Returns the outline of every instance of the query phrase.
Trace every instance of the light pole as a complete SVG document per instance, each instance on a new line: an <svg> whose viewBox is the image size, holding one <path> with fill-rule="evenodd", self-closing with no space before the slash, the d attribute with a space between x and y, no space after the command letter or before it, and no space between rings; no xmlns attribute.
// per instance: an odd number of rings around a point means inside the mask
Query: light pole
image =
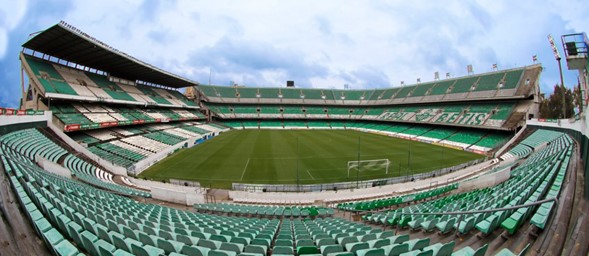
<svg viewBox="0 0 589 256"><path fill-rule="evenodd" d="M550 33L547 37L553 51L554 56L558 63L560 79L561 84L562 96L562 119L566 118L566 96L564 82L562 69L561 64L561 57Z"/></svg>

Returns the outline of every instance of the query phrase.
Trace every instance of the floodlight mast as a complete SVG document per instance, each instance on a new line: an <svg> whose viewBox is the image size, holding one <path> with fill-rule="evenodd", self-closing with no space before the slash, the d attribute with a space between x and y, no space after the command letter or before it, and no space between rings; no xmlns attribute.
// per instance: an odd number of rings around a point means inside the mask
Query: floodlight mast
<svg viewBox="0 0 589 256"><path fill-rule="evenodd" d="M561 85L562 95L562 119L566 118L566 101L565 97L566 97L564 82L562 69L561 64L561 57L555 44L553 38L549 33L547 37L553 51L554 56L558 63L559 72Z"/></svg>

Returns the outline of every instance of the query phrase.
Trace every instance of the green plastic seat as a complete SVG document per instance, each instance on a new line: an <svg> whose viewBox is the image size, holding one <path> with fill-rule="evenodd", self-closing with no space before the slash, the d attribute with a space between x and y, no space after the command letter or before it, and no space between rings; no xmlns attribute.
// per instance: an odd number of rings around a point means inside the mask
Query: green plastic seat
<svg viewBox="0 0 589 256"><path fill-rule="evenodd" d="M242 244L237 243L223 242L220 247L220 250L229 251L235 252L237 254L241 253L243 250L245 246Z"/></svg>
<svg viewBox="0 0 589 256"><path fill-rule="evenodd" d="M110 251L107 249L99 246L99 252L101 256L132 256L134 255L121 249L118 249L114 251Z"/></svg>
<svg viewBox="0 0 589 256"><path fill-rule="evenodd" d="M294 255L294 251L292 247L286 246L274 246L272 250L272 255L280 254L281 255Z"/></svg>
<svg viewBox="0 0 589 256"><path fill-rule="evenodd" d="M206 256L207 256L210 250L209 248L198 246L194 246L184 245L181 250L180 253L187 255Z"/></svg>
<svg viewBox="0 0 589 256"><path fill-rule="evenodd" d="M398 244L403 243L409 241L409 235L407 234L403 234L405 235L399 235L388 237L390 244Z"/></svg>
<svg viewBox="0 0 589 256"><path fill-rule="evenodd" d="M467 234L471 230L474 228L475 224L475 217L469 217L463 220L458 223L456 223L454 228L458 230L459 233L463 234Z"/></svg>
<svg viewBox="0 0 589 256"><path fill-rule="evenodd" d="M382 247L382 248L385 252L385 255L396 256L409 251L409 245L405 243L401 243L403 244L393 244Z"/></svg>
<svg viewBox="0 0 589 256"><path fill-rule="evenodd" d="M358 239L362 242L366 242L368 241L377 239L377 235L375 234L367 234L360 237L362 238Z"/></svg>
<svg viewBox="0 0 589 256"><path fill-rule="evenodd" d="M178 242L181 242L188 245L197 245L199 240L198 237L195 237L187 235L176 235L176 240L178 240Z"/></svg>
<svg viewBox="0 0 589 256"><path fill-rule="evenodd" d="M313 246L297 246L296 251L297 251L297 255L311 254L315 254L319 252L319 250L317 247Z"/></svg>
<svg viewBox="0 0 589 256"><path fill-rule="evenodd" d="M425 220L423 217L419 216L414 216L412 220L407 223L408 226L413 230L414 230L420 227L422 222Z"/></svg>
<svg viewBox="0 0 589 256"><path fill-rule="evenodd" d="M256 253L264 255L266 255L267 249L268 248L262 245L250 245L252 244L248 245L244 248L244 252L249 253Z"/></svg>
<svg viewBox="0 0 589 256"><path fill-rule="evenodd" d="M425 251L419 250L414 250L404 253L400 254L400 256L433 256L433 251L431 250L423 250Z"/></svg>
<svg viewBox="0 0 589 256"><path fill-rule="evenodd" d="M239 237L231 237L230 241L231 243L235 243L244 245L244 246L249 244L251 240L249 238Z"/></svg>
<svg viewBox="0 0 589 256"><path fill-rule="evenodd" d="M359 256L388 256L386 255L385 254L385 250L382 248L372 248L370 249L361 249L357 251L356 250L356 255Z"/></svg>
<svg viewBox="0 0 589 256"><path fill-rule="evenodd" d="M369 248L369 244L366 242L358 242L356 243L349 243L345 245L346 251L356 253L356 251L363 249L367 249Z"/></svg>
<svg viewBox="0 0 589 256"><path fill-rule="evenodd" d="M98 255L99 253L97 248L95 247L96 243L99 239L98 237L86 230L80 234L80 238L82 242L83 247L92 255Z"/></svg>
<svg viewBox="0 0 589 256"><path fill-rule="evenodd" d="M184 243L172 240L168 240L160 238L158 238L157 241L157 247L162 249L168 254L174 252L175 252L179 253L184 245L186 245Z"/></svg>
<svg viewBox="0 0 589 256"><path fill-rule="evenodd" d="M320 247L321 253L325 256L331 253L334 253L343 252L344 250L342 246L338 244L334 244L332 245L324 245Z"/></svg>
<svg viewBox="0 0 589 256"><path fill-rule="evenodd" d="M53 248L58 255L63 256L70 256L79 255L80 253L78 249L70 242L67 240L63 240L57 244L53 245Z"/></svg>
<svg viewBox="0 0 589 256"><path fill-rule="evenodd" d="M313 240L309 239L301 239L296 241L296 245L297 247L302 246L315 246L315 242L314 244Z"/></svg>
<svg viewBox="0 0 589 256"><path fill-rule="evenodd" d="M429 245L430 240L429 236L428 238L418 239L409 240L409 241L403 243L409 244L408 245L408 247L409 251L420 250Z"/></svg>
<svg viewBox="0 0 589 256"><path fill-rule="evenodd" d="M132 243L131 246L132 250L131 248L133 254L139 256L155 256L164 255L165 251L162 249L149 245L144 245L142 246L138 244Z"/></svg>
<svg viewBox="0 0 589 256"><path fill-rule="evenodd" d="M347 243L355 243L359 242L357 237L355 236L345 236L347 237L342 237L338 238L338 243L345 247Z"/></svg>
<svg viewBox="0 0 589 256"><path fill-rule="evenodd" d="M381 248L385 246L390 245L390 240L388 239L376 239L374 240L368 241L369 247L372 248Z"/></svg>
<svg viewBox="0 0 589 256"><path fill-rule="evenodd" d="M484 234L488 234L494 231L497 226L499 220L499 216L498 216L495 214L492 215L482 221L478 223L477 223L475 227Z"/></svg>
<svg viewBox="0 0 589 256"><path fill-rule="evenodd" d="M60 243L60 242L64 240L64 237L54 228L52 228L48 230L44 232L43 231L43 236L46 241L51 245L55 245Z"/></svg>
<svg viewBox="0 0 589 256"><path fill-rule="evenodd" d="M429 232L433 230L434 229L436 224L438 223L439 219L434 217L434 218L424 220L424 221L420 223L420 227L426 232Z"/></svg>
<svg viewBox="0 0 589 256"><path fill-rule="evenodd" d="M199 239L198 246L199 246L211 249L212 250L216 250L216 249L220 248L221 243L220 241L216 241L210 240L201 239L200 241Z"/></svg>
<svg viewBox="0 0 589 256"><path fill-rule="evenodd" d="M237 253L232 251L218 250L211 250L208 255L211 256L236 256L237 254Z"/></svg>
<svg viewBox="0 0 589 256"><path fill-rule="evenodd" d="M451 255L453 251L455 246L455 242L451 240L451 242L445 244L439 243L427 246L423 248L423 251L427 251L429 250L433 251L433 255L438 256L446 256Z"/></svg>
<svg viewBox="0 0 589 256"><path fill-rule="evenodd" d="M292 240L279 239L275 241L275 246L288 246L293 247L294 245Z"/></svg>
<svg viewBox="0 0 589 256"><path fill-rule="evenodd" d="M452 217L447 220L438 222L435 226L439 231L440 233L444 234L448 233L453 230L453 228L457 220L455 217Z"/></svg>
<svg viewBox="0 0 589 256"><path fill-rule="evenodd" d="M488 244L486 244L475 250L468 246L462 248L452 253L452 256L484 256L487 250L488 246Z"/></svg>
<svg viewBox="0 0 589 256"><path fill-rule="evenodd" d="M329 256L355 256L355 254L350 252L335 252L337 253L332 253L326 254Z"/></svg>

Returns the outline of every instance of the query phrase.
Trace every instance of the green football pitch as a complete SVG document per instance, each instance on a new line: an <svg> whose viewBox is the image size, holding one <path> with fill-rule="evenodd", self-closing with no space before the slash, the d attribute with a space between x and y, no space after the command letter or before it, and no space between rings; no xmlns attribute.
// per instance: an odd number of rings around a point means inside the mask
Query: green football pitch
<svg viewBox="0 0 589 256"><path fill-rule="evenodd" d="M190 149L182 149L141 173L139 177L161 181L174 179L199 181L202 186L217 188L231 188L231 183L280 184L313 184L375 179L402 176L432 171L459 164L482 157L481 155L420 142L349 130L231 130ZM390 159L388 174L384 164L378 164L377 167L367 168L360 167L360 173L355 169L348 170L348 161L361 161L383 159Z"/></svg>

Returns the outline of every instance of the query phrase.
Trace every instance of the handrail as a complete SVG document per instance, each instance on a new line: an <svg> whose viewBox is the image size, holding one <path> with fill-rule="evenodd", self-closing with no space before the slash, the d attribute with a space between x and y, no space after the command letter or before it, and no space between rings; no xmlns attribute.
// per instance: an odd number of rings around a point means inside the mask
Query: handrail
<svg viewBox="0 0 589 256"><path fill-rule="evenodd" d="M516 209L534 206L548 202L553 201L557 203L558 205L558 199L554 197L555 198L549 198L521 205L499 208L483 210L467 211L451 212L447 212L425 213L402 213L402 215L452 215L469 214L484 213L502 211L514 210Z"/></svg>

